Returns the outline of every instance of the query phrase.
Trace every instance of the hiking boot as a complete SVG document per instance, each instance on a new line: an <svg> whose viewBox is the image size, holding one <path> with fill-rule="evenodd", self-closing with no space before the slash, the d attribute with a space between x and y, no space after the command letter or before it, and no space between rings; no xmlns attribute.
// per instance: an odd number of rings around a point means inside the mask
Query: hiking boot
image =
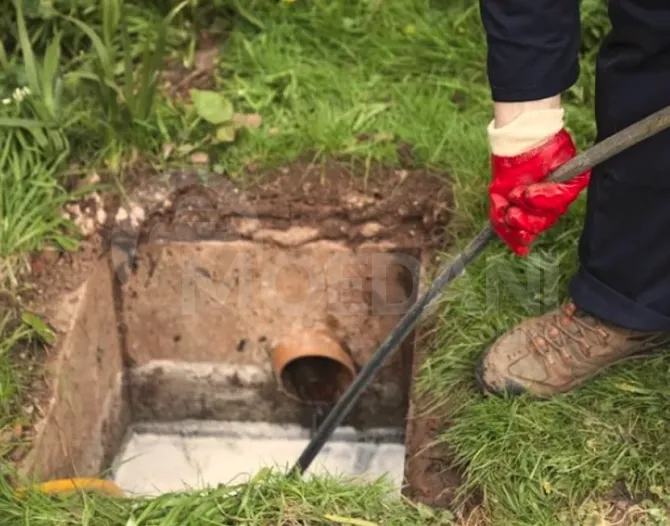
<svg viewBox="0 0 670 526"><path fill-rule="evenodd" d="M623 360L650 356L661 346L670 342L670 332L639 332L608 324L585 312L570 301L561 307L541 316L528 319L515 327L498 339L485 353L477 369L478 382L485 390L492 393L517 395L526 392L539 397L548 397L573 390L608 367Z"/></svg>

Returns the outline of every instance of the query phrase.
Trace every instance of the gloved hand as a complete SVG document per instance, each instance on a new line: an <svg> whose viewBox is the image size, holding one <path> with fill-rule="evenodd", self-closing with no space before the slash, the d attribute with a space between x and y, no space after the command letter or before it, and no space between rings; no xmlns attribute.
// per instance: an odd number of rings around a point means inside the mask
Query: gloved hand
<svg viewBox="0 0 670 526"><path fill-rule="evenodd" d="M528 255L530 246L539 234L551 228L589 183L590 171L563 183L543 182L551 172L575 156L576 148L572 139L563 126L563 109L547 109L525 113L506 126L495 129L492 122L488 129L492 153L492 180L489 188L490 206L489 217L494 230L515 254L523 256Z"/></svg>

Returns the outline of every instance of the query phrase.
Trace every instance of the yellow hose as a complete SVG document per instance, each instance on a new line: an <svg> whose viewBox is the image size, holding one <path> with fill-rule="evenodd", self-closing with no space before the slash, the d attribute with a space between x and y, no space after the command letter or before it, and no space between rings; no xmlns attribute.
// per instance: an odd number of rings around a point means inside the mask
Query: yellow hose
<svg viewBox="0 0 670 526"><path fill-rule="evenodd" d="M75 491L85 491L90 490L99 492L114 497L124 497L123 491L117 485L110 481L102 479L90 478L73 478L67 479L54 480L34 485L30 489L49 495L53 495L67 493ZM17 491L17 496L21 496L25 494L26 488L19 488Z"/></svg>

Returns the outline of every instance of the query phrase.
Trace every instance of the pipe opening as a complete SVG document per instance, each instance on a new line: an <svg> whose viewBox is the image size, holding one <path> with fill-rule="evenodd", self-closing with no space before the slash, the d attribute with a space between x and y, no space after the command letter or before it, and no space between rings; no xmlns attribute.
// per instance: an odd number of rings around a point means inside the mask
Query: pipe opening
<svg viewBox="0 0 670 526"><path fill-rule="evenodd" d="M321 331L306 331L285 336L274 349L273 360L276 375L285 392L305 403L316 406L329 407L335 404L353 381L355 374L355 365L350 356L335 339Z"/></svg>
<svg viewBox="0 0 670 526"><path fill-rule="evenodd" d="M336 360L325 357L306 357L296 359L286 365L281 374L282 387L290 394L311 405L328 407L334 405L343 394L352 382L353 378L351 370Z"/></svg>

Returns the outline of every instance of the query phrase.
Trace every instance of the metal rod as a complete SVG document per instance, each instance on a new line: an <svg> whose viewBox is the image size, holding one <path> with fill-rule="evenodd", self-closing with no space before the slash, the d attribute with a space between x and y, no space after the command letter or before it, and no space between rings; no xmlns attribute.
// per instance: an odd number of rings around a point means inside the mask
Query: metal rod
<svg viewBox="0 0 670 526"><path fill-rule="evenodd" d="M441 293L452 282L481 254L490 241L496 237L488 224L467 246L446 269L440 271L437 277L423 296L412 305L366 365L361 370L348 389L328 414L289 473L289 476L298 476L306 471L334 431L349 413L380 367L396 347L402 343L412 330L426 309ZM569 180L645 139L670 127L670 107L667 107L626 128L593 146L561 166L547 178L551 181L559 182Z"/></svg>

